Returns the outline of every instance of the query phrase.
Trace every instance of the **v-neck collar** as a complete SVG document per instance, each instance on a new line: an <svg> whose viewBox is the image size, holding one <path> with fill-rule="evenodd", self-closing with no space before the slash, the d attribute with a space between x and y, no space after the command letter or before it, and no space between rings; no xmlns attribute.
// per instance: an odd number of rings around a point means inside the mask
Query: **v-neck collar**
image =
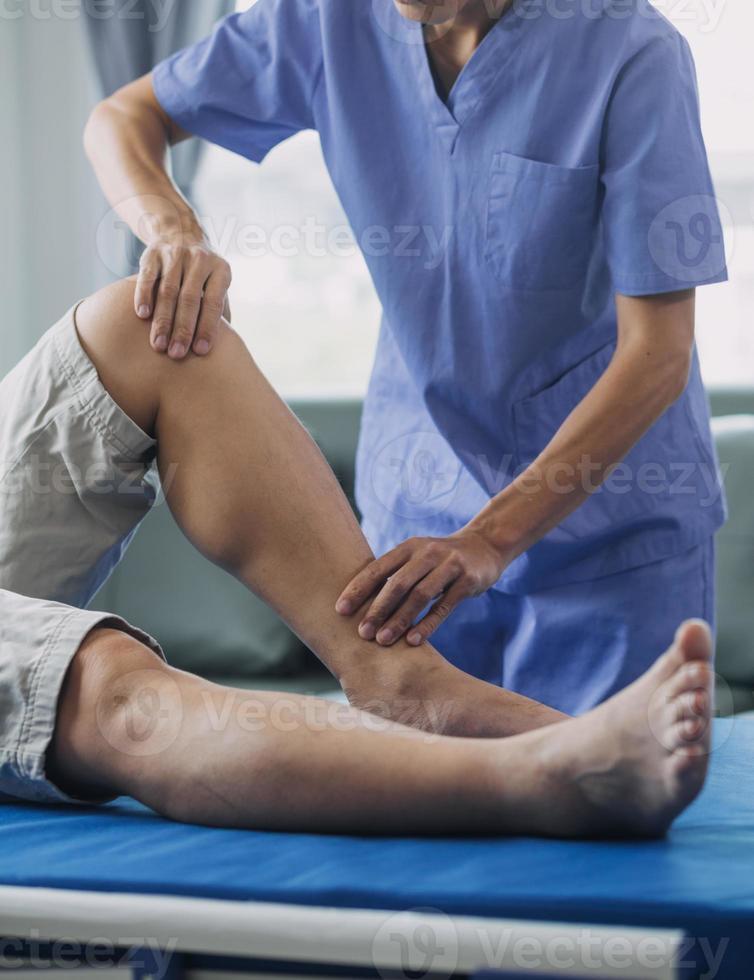
<svg viewBox="0 0 754 980"><path fill-rule="evenodd" d="M424 33L424 27L419 21L408 21L394 8L395 16L404 21L405 38L408 44L422 102L429 112L433 123L452 150L461 127L483 103L499 73L517 49L523 28L529 18L521 15L519 7L526 4L526 0L517 0L487 33L459 74L447 98L443 100L438 91Z"/></svg>

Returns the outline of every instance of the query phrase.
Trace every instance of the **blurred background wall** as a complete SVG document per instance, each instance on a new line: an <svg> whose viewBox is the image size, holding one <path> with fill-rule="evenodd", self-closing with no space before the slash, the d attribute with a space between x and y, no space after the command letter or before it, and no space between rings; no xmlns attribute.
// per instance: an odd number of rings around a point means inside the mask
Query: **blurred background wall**
<svg viewBox="0 0 754 980"><path fill-rule="evenodd" d="M104 280L106 273L96 259L95 228L102 211L102 201L82 151L81 133L92 103L87 47L79 16L70 20L56 15L33 17L26 6L8 4L0 17L0 117L2 148L0 155L0 195L1 207L0 284L2 299L0 370L4 374L71 303Z"/></svg>
<svg viewBox="0 0 754 980"><path fill-rule="evenodd" d="M3 212L0 280L4 301L0 370L3 375L73 302L119 275L127 275L137 254L101 195L83 151L82 136L88 114L99 99L147 71L156 62L181 47L207 34L218 17L233 10L235 0L114 0L100 7L84 0L4 0L0 5L0 121L3 137L0 158L0 197ZM188 193L200 157L198 143L188 143L177 153L176 173L183 190ZM98 9L109 16L90 16Z"/></svg>

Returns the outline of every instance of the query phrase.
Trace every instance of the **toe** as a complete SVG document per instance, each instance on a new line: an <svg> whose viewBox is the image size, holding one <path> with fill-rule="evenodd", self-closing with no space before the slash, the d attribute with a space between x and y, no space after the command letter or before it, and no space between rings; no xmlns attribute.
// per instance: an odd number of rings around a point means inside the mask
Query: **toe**
<svg viewBox="0 0 754 980"><path fill-rule="evenodd" d="M713 653L713 643L711 629L705 621L698 619L685 621L676 632L674 646L679 652L684 662L697 661L710 661Z"/></svg>
<svg viewBox="0 0 754 980"><path fill-rule="evenodd" d="M707 732L709 723L707 717L685 719L676 723L672 728L671 737L674 752L680 749L697 748L702 748L704 738Z"/></svg>
<svg viewBox="0 0 754 980"><path fill-rule="evenodd" d="M710 691L712 686L713 672L709 663L698 661L684 664L664 683L662 693L669 703L686 694L699 690Z"/></svg>
<svg viewBox="0 0 754 980"><path fill-rule="evenodd" d="M707 623L702 620L688 620L679 626L672 645L656 662L652 670L655 680L660 683L672 676L685 664L695 662L710 662L713 654L713 644L711 630Z"/></svg>
<svg viewBox="0 0 754 980"><path fill-rule="evenodd" d="M671 701L669 707L670 722L674 724L683 721L706 718L709 714L710 696L707 690L702 688L685 692Z"/></svg>
<svg viewBox="0 0 754 980"><path fill-rule="evenodd" d="M681 786L685 785L690 780L697 783L703 782L708 762L708 750L704 743L694 743L680 747L674 752L669 761L672 775L681 781Z"/></svg>

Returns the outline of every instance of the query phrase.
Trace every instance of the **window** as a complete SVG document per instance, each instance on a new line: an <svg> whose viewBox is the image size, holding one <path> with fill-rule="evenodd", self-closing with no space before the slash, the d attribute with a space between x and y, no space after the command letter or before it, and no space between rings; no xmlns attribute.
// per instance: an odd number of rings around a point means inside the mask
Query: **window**
<svg viewBox="0 0 754 980"><path fill-rule="evenodd" d="M203 222L233 268L231 306L234 323L275 388L288 398L359 397L365 393L379 326L380 310L365 263L357 247L328 176L315 133L301 133L273 150L261 168L214 147L207 152L197 191Z"/></svg>
<svg viewBox="0 0 754 980"><path fill-rule="evenodd" d="M657 5L688 39L694 53L699 80L704 131L717 193L722 208L724 224L729 221L727 236L730 282L698 290L698 334L702 368L707 383L715 385L754 384L754 331L750 322L754 305L754 74L751 70L751 39L754 34L754 6L729 0L665 0Z"/></svg>
<svg viewBox="0 0 754 980"><path fill-rule="evenodd" d="M364 262L357 249L328 176L315 133L303 133L275 149L260 168L213 146L206 154L197 187L198 206L212 236L234 268L231 298L235 323L273 384L287 397L350 397L363 395L369 375L379 323L379 306ZM717 189L727 224L731 282L698 290L699 344L705 378L709 384L751 384L754 379L754 332L747 321L754 303L754 74L750 70L749 40L754 34L754 7L729 0L657 0L657 5L687 37L695 54L700 82L704 128ZM239 0L238 9L245 9L257 0Z"/></svg>
<svg viewBox="0 0 754 980"><path fill-rule="evenodd" d="M270 381L286 398L360 398L366 391L379 327L380 307L365 263L357 247L326 170L317 135L307 131L274 148L261 168L214 146L207 150L196 187L197 204L208 231L232 266L234 279L230 297L234 322ZM248 8L256 0L240 0L238 10Z"/></svg>

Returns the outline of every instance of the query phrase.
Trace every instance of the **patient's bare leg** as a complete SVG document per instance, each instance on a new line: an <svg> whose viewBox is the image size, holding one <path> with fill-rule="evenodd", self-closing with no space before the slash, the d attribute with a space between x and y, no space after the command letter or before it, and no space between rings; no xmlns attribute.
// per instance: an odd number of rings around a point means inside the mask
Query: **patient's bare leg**
<svg viewBox="0 0 754 980"><path fill-rule="evenodd" d="M705 624L692 623L680 628L673 646L640 680L588 715L509 738L482 740L435 736L399 726L346 706L298 697L226 689L170 668L128 635L103 629L94 630L74 659L60 701L57 730L48 758L48 773L62 788L79 795L128 793L170 818L213 825L328 832L434 833L461 832L521 833L560 836L661 834L702 787L709 748L711 681L711 635Z"/></svg>
<svg viewBox="0 0 754 980"><path fill-rule="evenodd" d="M274 607L335 674L354 704L417 725L464 735L503 736L535 728L563 718L558 712L458 672L429 645L415 650L404 642L386 650L357 636L358 613L350 621L334 613L336 600L353 575L373 557L343 492L314 442L265 380L240 338L226 324L211 355L178 363L156 355L149 345L149 326L133 314L133 283L125 280L85 301L76 313L80 338L112 397L146 431L157 437L159 462L170 507L183 531L207 557L229 571Z"/></svg>

